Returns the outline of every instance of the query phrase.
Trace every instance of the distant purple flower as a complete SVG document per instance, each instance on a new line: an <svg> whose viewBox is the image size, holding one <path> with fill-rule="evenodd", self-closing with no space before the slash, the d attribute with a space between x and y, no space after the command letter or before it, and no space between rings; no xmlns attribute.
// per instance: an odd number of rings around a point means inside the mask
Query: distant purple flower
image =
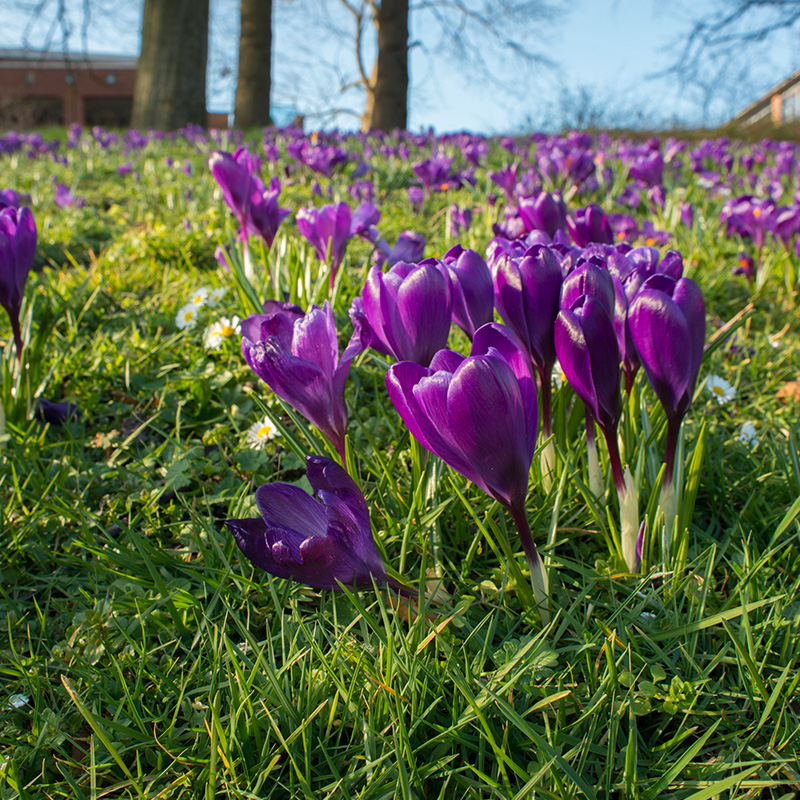
<svg viewBox="0 0 800 800"><path fill-rule="evenodd" d="M467 208L462 209L454 203L450 208L451 225L450 234L455 239L459 238L462 230L465 232L469 230L472 220L472 211Z"/></svg>
<svg viewBox="0 0 800 800"><path fill-rule="evenodd" d="M459 183L459 179L450 172L454 161L453 157L447 157L440 154L434 154L429 158L412 164L412 170L427 192L434 191L443 191Z"/></svg>
<svg viewBox="0 0 800 800"><path fill-rule="evenodd" d="M567 216L567 227L573 240L580 248L594 242L606 244L613 244L613 236L608 219L602 209L594 203L590 203L587 207L577 209L572 216Z"/></svg>
<svg viewBox="0 0 800 800"><path fill-rule="evenodd" d="M692 204L685 202L680 204L680 217L682 222L685 226L690 228L693 227L694 219L694 210Z"/></svg>
<svg viewBox="0 0 800 800"><path fill-rule="evenodd" d="M423 259L426 240L419 232L409 230L401 233L393 247L378 233L375 242L376 249L372 260L373 264L381 268L394 266L397 262L417 263Z"/></svg>
<svg viewBox="0 0 800 800"><path fill-rule="evenodd" d="M57 182L55 183L55 203L61 208L65 208L71 206L78 208L82 208L85 204L85 200L81 197L75 196L67 185Z"/></svg>
<svg viewBox="0 0 800 800"><path fill-rule="evenodd" d="M0 210L7 208L11 208L18 209L22 201L20 194L12 189L8 188L6 189L0 190Z"/></svg>
<svg viewBox="0 0 800 800"><path fill-rule="evenodd" d="M488 176L505 194L509 204L514 204L515 189L519 179L519 163L515 163L505 166L495 171L489 171Z"/></svg>
<svg viewBox="0 0 800 800"><path fill-rule="evenodd" d="M371 335L370 346L379 352L392 356L399 361L412 361L427 367L436 352L446 347L452 319L453 293L450 280L444 269L429 260L420 264L397 263L385 273L376 267L370 268L360 301L351 311L351 319L360 319L362 314Z"/></svg>
<svg viewBox="0 0 800 800"><path fill-rule="evenodd" d="M249 366L277 395L291 405L313 423L334 446L344 462L347 421L347 408L343 398L352 360L366 347L361 332L357 327L340 360L337 337L332 312L327 300L321 309L314 305L304 316L297 307L273 301L265 306L265 315L253 315L242 323L242 351Z"/></svg>
<svg viewBox="0 0 800 800"><path fill-rule="evenodd" d="M552 194L542 191L535 197L521 198L518 204L518 213L528 231L539 230L544 232L552 239L558 231L567 231L567 218L566 207L560 195L556 193Z"/></svg>
<svg viewBox="0 0 800 800"><path fill-rule="evenodd" d="M340 583L352 589L372 589L373 583L387 583L407 595L409 590L387 577L384 563L373 538L367 504L359 488L343 468L330 459L319 456L308 456L306 460L308 480L317 499L293 484L277 483L263 485L256 490L256 501L261 517L253 519L230 519L226 524L241 551L254 565L276 577L292 580L322 590L341 591Z"/></svg>
<svg viewBox="0 0 800 800"><path fill-rule="evenodd" d="M273 177L269 187L261 192L260 181L253 181L254 190L250 197L246 226L247 233L259 235L265 243L267 249L271 249L278 229L282 222L290 213L290 209L281 209L278 204L279 195L281 190L281 183L277 177Z"/></svg>
<svg viewBox="0 0 800 800"><path fill-rule="evenodd" d="M424 190L420 187L411 186L413 187L408 187L407 192L408 197L412 210L416 213L420 213L424 200Z"/></svg>
<svg viewBox="0 0 800 800"><path fill-rule="evenodd" d="M116 169L117 173L121 176L127 175L133 172L133 161L129 161L119 166Z"/></svg>
<svg viewBox="0 0 800 800"><path fill-rule="evenodd" d="M313 207L300 209L297 213L296 220L299 231L314 248L320 261L329 263L330 273L329 285L332 290L340 266L343 260L348 240L354 235L366 232L381 215L377 209L369 204L362 204L354 215L347 204L340 202L317 209Z"/></svg>

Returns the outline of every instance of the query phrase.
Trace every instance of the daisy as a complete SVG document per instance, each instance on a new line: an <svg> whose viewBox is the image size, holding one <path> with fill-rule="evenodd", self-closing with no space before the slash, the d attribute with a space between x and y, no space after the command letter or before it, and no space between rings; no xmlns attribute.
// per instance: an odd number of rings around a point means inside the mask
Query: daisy
<svg viewBox="0 0 800 800"><path fill-rule="evenodd" d="M201 306L207 303L209 293L209 289L205 287L201 287L194 292L190 298L189 305Z"/></svg>
<svg viewBox="0 0 800 800"><path fill-rule="evenodd" d="M182 330L187 329L194 328L197 323L198 311L198 306L191 303L189 303L180 308L177 313L175 322L177 327Z"/></svg>
<svg viewBox="0 0 800 800"><path fill-rule="evenodd" d="M736 439L741 443L749 447L753 447L757 442L756 428L753 422L748 421L744 423Z"/></svg>
<svg viewBox="0 0 800 800"><path fill-rule="evenodd" d="M734 386L722 377L714 375L710 375L707 379L706 386L720 405L724 404L735 399L736 395L736 390Z"/></svg>
<svg viewBox="0 0 800 800"><path fill-rule="evenodd" d="M216 307L226 295L228 289L222 288L215 288L210 290L208 294L207 301L207 305L210 307Z"/></svg>
<svg viewBox="0 0 800 800"><path fill-rule="evenodd" d="M221 348L224 341L240 334L241 328L240 320L238 316L234 316L231 320L226 317L222 317L217 321L208 326L204 331L203 342L206 349L210 349L217 350Z"/></svg>
<svg viewBox="0 0 800 800"><path fill-rule="evenodd" d="M551 381L556 389L560 389L565 381L566 377L561 367L560 362L556 360L553 367L551 375Z"/></svg>
<svg viewBox="0 0 800 800"><path fill-rule="evenodd" d="M249 448L254 449L263 449L269 441L280 435L280 434L272 421L267 415L262 420L253 425L247 432L246 443Z"/></svg>

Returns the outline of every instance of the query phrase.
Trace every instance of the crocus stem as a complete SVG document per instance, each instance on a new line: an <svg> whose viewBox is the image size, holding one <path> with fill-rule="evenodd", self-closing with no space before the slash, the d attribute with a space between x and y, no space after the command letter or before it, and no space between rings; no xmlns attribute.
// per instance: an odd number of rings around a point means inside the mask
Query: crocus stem
<svg viewBox="0 0 800 800"><path fill-rule="evenodd" d="M551 370L539 370L542 398L541 406L542 416L542 436L545 441L552 436L552 389L550 381ZM549 440L542 450L540 456L540 465L543 487L547 493L552 485L555 464L555 443Z"/></svg>
<svg viewBox="0 0 800 800"><path fill-rule="evenodd" d="M625 478L617 438L617 429L615 425L613 428L603 430L607 445L609 460L615 484L618 494L624 493L625 489Z"/></svg>
<svg viewBox="0 0 800 800"><path fill-rule="evenodd" d="M15 344L17 361L21 363L22 358L23 344L19 319L19 312L15 313L9 313L9 317L11 324L12 331Z"/></svg>
<svg viewBox="0 0 800 800"><path fill-rule="evenodd" d="M673 482L674 464L682 421L681 419L669 419L667 426L667 434L665 450L665 473L663 481L664 486Z"/></svg>
<svg viewBox="0 0 800 800"><path fill-rule="evenodd" d="M600 469L599 458L596 443L596 436L594 418L587 407L585 416L587 447L587 461L589 484L590 490L595 497L602 497L604 494L604 483Z"/></svg>
<svg viewBox="0 0 800 800"><path fill-rule="evenodd" d="M544 626L549 623L548 598L549 594L547 573L532 536L523 502L516 506L508 508L519 533L523 548L530 570L532 587L535 600Z"/></svg>

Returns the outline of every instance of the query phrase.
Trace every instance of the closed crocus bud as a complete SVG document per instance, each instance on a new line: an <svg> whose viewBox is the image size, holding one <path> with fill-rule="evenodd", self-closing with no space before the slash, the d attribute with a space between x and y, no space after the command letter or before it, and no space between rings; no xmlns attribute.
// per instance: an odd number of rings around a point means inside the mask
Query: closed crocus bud
<svg viewBox="0 0 800 800"><path fill-rule="evenodd" d="M9 316L18 360L22 355L22 341L19 317L27 278L32 267L37 245L37 231L33 215L29 208L6 207L0 213L0 303Z"/></svg>
<svg viewBox="0 0 800 800"><path fill-rule="evenodd" d="M310 456L306 458L308 480L317 498L292 484L278 483L263 485L256 490L256 502L261 516L253 519L230 519L226 524L241 551L254 565L276 577L287 579L322 590L341 591L340 583L352 589L372 588L373 582L388 583L406 595L411 592L387 577L384 563L373 538L366 501L358 487L345 470L332 460L319 456Z"/></svg>
<svg viewBox="0 0 800 800"><path fill-rule="evenodd" d="M592 413L607 438L612 432L614 440L622 408L620 389L620 377L619 354L612 313L601 299L585 295L579 298L568 308L560 310L555 326L555 349L561 368L570 384L578 396ZM615 480L624 482L621 474L615 474Z"/></svg>
<svg viewBox="0 0 800 800"><path fill-rule="evenodd" d="M581 248L593 242L604 244L613 244L613 234L607 217L600 207L591 202L585 209L577 209L573 216L568 216L566 224L573 241Z"/></svg>
<svg viewBox="0 0 800 800"><path fill-rule="evenodd" d="M663 257L658 249L649 246L632 248L626 255L640 274L644 280L655 274L663 274L677 280L683 276L683 256L677 251L669 249Z"/></svg>
<svg viewBox="0 0 800 800"><path fill-rule="evenodd" d="M537 230L545 232L552 239L558 231L567 231L567 216L566 205L559 194L542 191L534 198L521 198L518 204L518 213L529 231Z"/></svg>
<svg viewBox="0 0 800 800"><path fill-rule="evenodd" d="M694 210L691 203L685 202L680 205L680 215L681 221L685 226L690 228L693 227L694 221Z"/></svg>
<svg viewBox="0 0 800 800"><path fill-rule="evenodd" d="M242 322L242 350L248 365L277 395L291 405L316 426L333 445L344 461L347 412L344 397L346 383L352 359L363 351L365 344L361 331L357 329L340 359L336 331L330 306L326 300L321 309L314 305L305 315L299 315L291 308L272 308L264 315L255 315Z"/></svg>
<svg viewBox="0 0 800 800"><path fill-rule="evenodd" d="M568 309L583 295L588 295L602 302L612 316L614 311L615 303L615 293L613 279L605 263L596 257L592 257L589 261L580 262L575 268L564 280L561 290L560 307Z"/></svg>
<svg viewBox="0 0 800 800"><path fill-rule="evenodd" d="M369 272L362 295L364 317L369 327L369 334L378 341L377 350L389 354L399 361L411 361L424 366L428 365L436 352L446 346L452 320L453 294L450 280L442 266L429 260L419 264L397 263L385 273L375 266Z"/></svg>
<svg viewBox="0 0 800 800"><path fill-rule="evenodd" d="M680 421L687 412L692 399L703 353L705 333L705 308L701 290L695 282L687 278L675 280L666 275L654 275L644 282L630 305L628 316L631 335L646 374L669 419Z"/></svg>
<svg viewBox="0 0 800 800"><path fill-rule="evenodd" d="M441 262L447 270L451 280L453 291L453 320L471 340L477 329L493 320L494 303L492 275L485 261L477 252L456 245L447 252Z"/></svg>

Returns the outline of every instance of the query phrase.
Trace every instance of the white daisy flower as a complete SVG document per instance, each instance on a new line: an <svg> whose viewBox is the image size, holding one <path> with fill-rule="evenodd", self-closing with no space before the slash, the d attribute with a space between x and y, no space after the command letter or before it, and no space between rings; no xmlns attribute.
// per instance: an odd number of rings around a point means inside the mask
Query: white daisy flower
<svg viewBox="0 0 800 800"><path fill-rule="evenodd" d="M706 385L707 389L710 391L720 405L722 405L735 399L736 397L736 389L732 384L720 376L711 375L707 378Z"/></svg>
<svg viewBox="0 0 800 800"><path fill-rule="evenodd" d="M736 439L741 443L749 447L753 447L757 442L756 428L753 422L748 421L744 423Z"/></svg>
<svg viewBox="0 0 800 800"><path fill-rule="evenodd" d="M198 307L206 304L209 294L209 289L205 287L201 287L194 292L191 296L189 303L190 304Z"/></svg>
<svg viewBox="0 0 800 800"><path fill-rule="evenodd" d="M254 449L263 449L269 441L281 435L280 434L273 422L267 415L262 420L253 425L247 432L246 443L249 448Z"/></svg>
<svg viewBox="0 0 800 800"><path fill-rule="evenodd" d="M779 349L779 342L777 338L769 334L766 336L768 343L773 349Z"/></svg>
<svg viewBox="0 0 800 800"><path fill-rule="evenodd" d="M29 698L23 694L14 694L9 697L6 707L11 708L18 709L30 702Z"/></svg>
<svg viewBox="0 0 800 800"><path fill-rule="evenodd" d="M213 288L208 293L206 302L209 307L216 307L226 295L228 289L222 288Z"/></svg>
<svg viewBox="0 0 800 800"><path fill-rule="evenodd" d="M175 322L177 327L182 330L193 328L197 325L198 311L198 306L189 303L180 308L177 313Z"/></svg>
<svg viewBox="0 0 800 800"><path fill-rule="evenodd" d="M222 317L217 321L208 326L204 331L203 340L205 348L211 350L217 350L221 348L224 341L240 334L241 328L240 320L238 316L234 316L231 320L226 317Z"/></svg>

